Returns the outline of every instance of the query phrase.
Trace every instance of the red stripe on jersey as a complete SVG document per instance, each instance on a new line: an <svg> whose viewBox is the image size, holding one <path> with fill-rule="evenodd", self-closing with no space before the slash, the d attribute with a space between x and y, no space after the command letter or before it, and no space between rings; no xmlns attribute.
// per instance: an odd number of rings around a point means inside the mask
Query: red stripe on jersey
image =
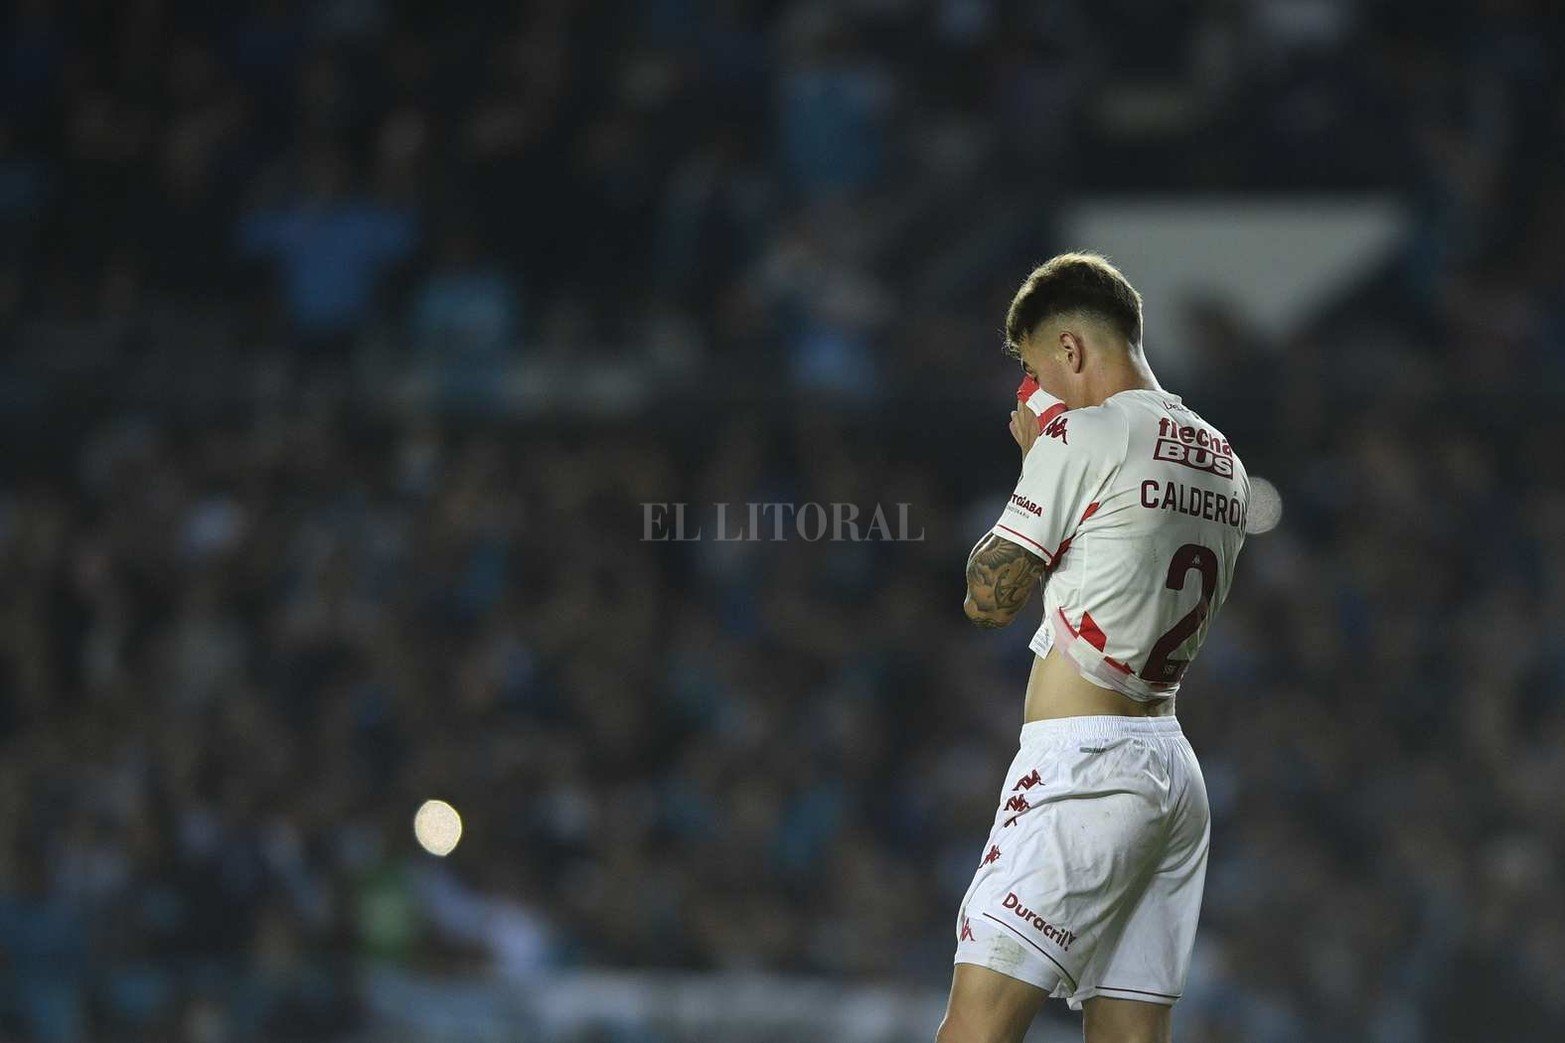
<svg viewBox="0 0 1565 1043"><path fill-rule="evenodd" d="M1106 641L1102 631L1091 618L1089 613L1083 613L1082 629L1072 627L1063 611L1057 610L1058 619L1073 638L1084 638L1090 644L1101 652ZM1129 666L1118 660L1104 655L1104 661L1113 668L1125 674L1134 673ZM1170 687L1163 685L1154 685L1155 688Z"/></svg>
<svg viewBox="0 0 1565 1043"><path fill-rule="evenodd" d="M1062 555L1068 551L1072 544L1075 533L1065 538L1049 560L1056 564ZM1097 512L1100 505L1099 501L1094 501L1087 506L1078 524L1085 521Z"/></svg>
<svg viewBox="0 0 1565 1043"><path fill-rule="evenodd" d="M1082 618L1078 635L1100 652L1104 651L1106 644L1106 636L1088 612L1084 612Z"/></svg>
<svg viewBox="0 0 1565 1043"><path fill-rule="evenodd" d="M1044 558L1046 566L1051 559L1047 551L1035 541L1001 523L997 523L995 528L1000 529L1022 541L1031 549L1035 550Z"/></svg>

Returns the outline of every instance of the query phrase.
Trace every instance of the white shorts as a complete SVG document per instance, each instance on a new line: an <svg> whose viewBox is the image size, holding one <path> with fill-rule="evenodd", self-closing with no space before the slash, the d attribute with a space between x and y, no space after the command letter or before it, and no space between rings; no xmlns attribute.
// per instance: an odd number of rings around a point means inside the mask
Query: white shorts
<svg viewBox="0 0 1565 1043"><path fill-rule="evenodd" d="M1085 716L1029 723L1022 728L1020 746L1001 791L1000 805L976 875L958 911L956 962L981 965L1040 987L1076 1009L1095 995L1173 1005L1184 988L1200 911L1208 854L1209 810L1204 782L1195 756L1174 717Z"/></svg>

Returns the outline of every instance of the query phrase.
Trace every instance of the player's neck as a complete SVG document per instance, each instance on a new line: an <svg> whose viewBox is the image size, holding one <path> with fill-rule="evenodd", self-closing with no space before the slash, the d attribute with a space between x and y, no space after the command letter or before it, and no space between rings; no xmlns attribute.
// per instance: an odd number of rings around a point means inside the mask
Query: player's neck
<svg viewBox="0 0 1565 1043"><path fill-rule="evenodd" d="M1113 395L1130 390L1146 390L1163 391L1162 387L1141 352L1126 354L1103 367L1089 384L1089 405L1101 404Z"/></svg>

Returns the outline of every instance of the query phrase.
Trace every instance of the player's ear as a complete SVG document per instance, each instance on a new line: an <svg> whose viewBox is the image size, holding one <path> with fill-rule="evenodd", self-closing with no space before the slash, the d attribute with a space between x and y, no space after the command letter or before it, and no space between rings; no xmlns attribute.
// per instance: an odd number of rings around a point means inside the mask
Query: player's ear
<svg viewBox="0 0 1565 1043"><path fill-rule="evenodd" d="M1067 369L1073 373L1080 373L1084 363L1081 339L1076 334L1069 332L1061 332L1059 338Z"/></svg>

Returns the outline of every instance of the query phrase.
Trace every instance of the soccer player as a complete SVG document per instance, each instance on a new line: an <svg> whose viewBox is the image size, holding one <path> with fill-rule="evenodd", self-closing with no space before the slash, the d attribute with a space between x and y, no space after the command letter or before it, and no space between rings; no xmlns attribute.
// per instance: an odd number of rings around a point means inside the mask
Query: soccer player
<svg viewBox="0 0 1565 1043"><path fill-rule="evenodd" d="M1185 983L1205 881L1210 813L1200 767L1174 716L1175 693L1228 591L1245 530L1249 480L1227 439L1157 381L1143 354L1141 297L1118 270L1096 254L1060 254L1032 272L1012 300L1006 323L1007 350L1027 373L1009 428L1022 453L1021 476L1001 518L973 550L967 564L966 616L982 628L1010 625L1043 579L1044 619L1035 636L1019 750L1001 787L999 806L974 879L959 908L953 987L936 1043L1019 1043L1046 997L1060 997L1083 1014L1087 1043L1157 1043L1171 1039L1171 1010Z"/></svg>

